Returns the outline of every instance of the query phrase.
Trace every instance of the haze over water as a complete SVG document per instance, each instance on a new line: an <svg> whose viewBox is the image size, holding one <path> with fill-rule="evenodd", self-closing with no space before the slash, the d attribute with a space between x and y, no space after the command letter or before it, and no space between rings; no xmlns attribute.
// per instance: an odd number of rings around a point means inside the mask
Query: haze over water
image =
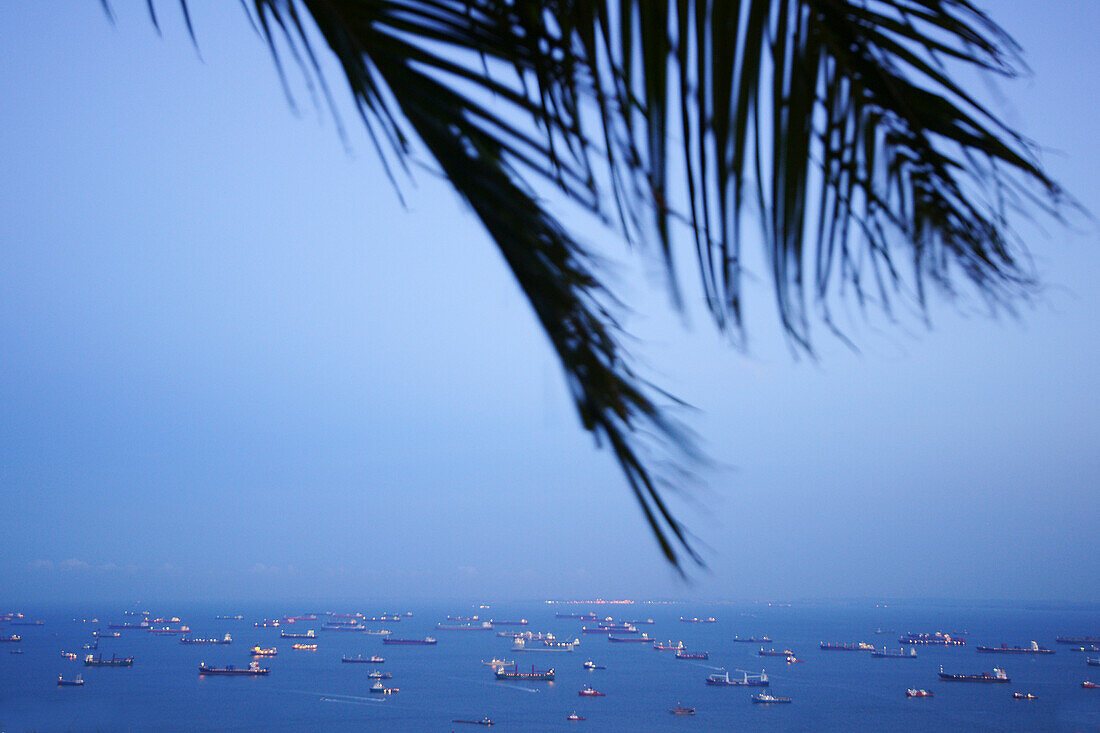
<svg viewBox="0 0 1100 733"><path fill-rule="evenodd" d="M793 360L780 337L765 280L748 287L750 352L737 354L709 331L688 284L686 317L670 316L643 263L594 225L579 223L584 238L605 243L641 365L660 386L700 409L677 411L715 462L674 506L699 539L707 565L686 583L663 561L613 460L580 429L558 365L489 239L441 180L422 171L403 184L404 210L340 88L336 94L350 155L325 108L315 109L300 78L287 75L301 112L290 110L266 49L236 5L195 5L197 54L178 16L166 6L159 38L140 3L119 4L113 26L96 3L7 3L0 26L0 159L3 163L0 231L0 604L245 603L325 598L642 597L724 599L959 598L1096 604L1099 573L1095 536L1099 482L1100 252L1093 223L1061 230L1020 224L1048 290L1015 321L986 319L977 303L931 307L932 330L902 311L893 322L853 313L845 331L862 349L856 354L820 329L818 362ZM1100 152L1095 133L1100 6L1012 1L990 10L1024 48L1034 76L987 94L1008 121L1042 144L1044 165L1085 207L1100 212Z"/></svg>

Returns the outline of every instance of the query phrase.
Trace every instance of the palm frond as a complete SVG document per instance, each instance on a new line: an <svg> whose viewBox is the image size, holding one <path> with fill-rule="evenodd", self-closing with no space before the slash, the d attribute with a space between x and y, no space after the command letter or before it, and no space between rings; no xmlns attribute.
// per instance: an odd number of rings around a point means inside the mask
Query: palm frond
<svg viewBox="0 0 1100 733"><path fill-rule="evenodd" d="M966 0L546 0L242 0L284 74L278 49L283 47L332 104L313 46L319 37L337 59L380 156L406 165L418 142L480 219L504 256L558 354L584 427L610 445L667 560L679 568L683 557L702 563L683 527L669 511L656 461L642 448L653 435L662 449L695 455L690 441L655 402L669 398L633 372L594 261L533 194L538 183L550 183L583 208L615 222L627 240L658 241L677 304L674 247L678 221L692 236L708 306L718 326L739 341L743 336L743 249L745 220L757 210L779 315L794 343L809 351L814 313L830 325L833 294L848 287L860 303L889 304L909 291L923 308L929 282L950 293L958 282L971 283L993 307L1009 306L1033 284L1007 222L1011 209L1057 211L1064 195L1037 165L1033 149L951 78L958 66L1011 77L1022 66L1011 38Z"/></svg>

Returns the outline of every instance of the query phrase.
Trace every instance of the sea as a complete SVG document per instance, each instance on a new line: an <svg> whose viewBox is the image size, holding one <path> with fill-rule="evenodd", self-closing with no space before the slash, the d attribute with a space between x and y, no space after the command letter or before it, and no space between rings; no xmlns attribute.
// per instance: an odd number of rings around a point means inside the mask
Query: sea
<svg viewBox="0 0 1100 733"><path fill-rule="evenodd" d="M935 602L723 603L667 602L602 603L583 601L381 603L367 599L338 606L197 604L148 607L33 607L11 609L43 625L0 624L0 636L21 635L21 642L0 644L0 731L463 731L483 728L463 721L491 720L496 731L1100 731L1100 689L1082 689L1083 680L1100 681L1100 668L1086 665L1087 653L1054 641L1058 636L1100 636L1100 605ZM83 660L96 628L141 618L123 614L140 609L160 618L179 617L195 637L233 636L230 646L181 645L178 637L124 629L119 638L100 638L97 654L135 658L130 668L84 667ZM613 643L601 635L580 633L592 621L558 618L558 614L591 612L601 619L654 621L637 627L658 641L682 642L689 652L708 652L707 660L680 660L645 643ZM326 617L265 628L255 622L328 612L364 615L401 614L400 622L364 622L368 629L390 629L394 638L437 638L436 646L384 646L381 636L321 629ZM898 650L898 635L907 632L964 636L966 646L919 646L916 660L873 658L867 651L823 651L820 642L869 644ZM706 676L726 669L733 676L766 672L772 695L791 698L791 704L754 704L750 697L762 688L706 686ZM527 630L581 641L573 652L512 652L512 641L496 632ZM278 655L260 660L271 674L261 677L200 677L198 665L247 667L255 645L278 648ZM517 662L519 670L554 668L554 681L498 681L487 662L495 658ZM436 629L448 617L528 621L528 626L499 626L490 631ZM1010 684L940 682L938 671L972 674L1004 668ZM1057 652L1052 655L976 654L975 645L1028 646L1032 640ZM317 651L294 651L280 631L302 632L316 629ZM370 693L372 668L388 672L391 694ZM757 655L761 647L794 651L799 663ZM342 656L383 655L382 664L343 664ZM58 687L57 678L83 674L84 687ZM931 690L933 697L908 698L907 688ZM693 717L670 714L676 705L696 708ZM578 696L586 683L606 696ZM748 644L734 639L766 636L772 641ZM1034 700L1013 699L1016 691L1035 694ZM606 669L584 670L586 659ZM567 720L574 711L583 721Z"/></svg>

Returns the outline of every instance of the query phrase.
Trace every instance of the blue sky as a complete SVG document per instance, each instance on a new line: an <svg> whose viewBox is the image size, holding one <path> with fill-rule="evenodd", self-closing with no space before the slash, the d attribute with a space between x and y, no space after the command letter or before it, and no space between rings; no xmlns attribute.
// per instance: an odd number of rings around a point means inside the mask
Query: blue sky
<svg viewBox="0 0 1100 733"><path fill-rule="evenodd" d="M197 54L172 7L162 8L164 38L157 37L140 2L117 3L114 27L95 3L9 3L0 16L0 187L0 494L0 599L115 598L677 596L738 599L873 596L1097 600L1095 534L1100 478L1100 347L1097 228L1085 218L1020 226L1047 289L1017 320L985 318L974 304L934 304L930 331L916 318L849 320L859 354L817 329L818 360L793 360L780 335L764 279L750 286L749 353L728 349L696 308L672 316L645 260L617 244L600 244L617 261L612 286L631 306L632 351L657 382L699 409L680 414L718 465L679 510L705 546L709 568L685 585L664 565L612 460L580 429L552 352L490 241L444 183L421 169L402 181L403 207L335 81L348 145L292 75L300 112L290 110L265 48L236 5L196 4ZM1023 45L1032 76L985 92L1008 121L1044 146L1043 164L1087 209L1100 212L1100 149L1095 138L1100 52L1090 35L1100 13L1092 4L997 2L994 15ZM605 243L609 234L580 221L581 238Z"/></svg>

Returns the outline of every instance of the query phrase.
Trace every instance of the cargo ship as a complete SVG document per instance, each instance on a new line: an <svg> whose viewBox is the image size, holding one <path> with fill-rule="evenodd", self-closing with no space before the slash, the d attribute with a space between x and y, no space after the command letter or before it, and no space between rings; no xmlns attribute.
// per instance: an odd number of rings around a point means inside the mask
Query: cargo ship
<svg viewBox="0 0 1100 733"><path fill-rule="evenodd" d="M233 615L216 615L214 620L243 620L244 617L243 614L237 614Z"/></svg>
<svg viewBox="0 0 1100 733"><path fill-rule="evenodd" d="M680 621L684 623L716 623L716 619L713 617L702 618L694 617L690 618L680 617Z"/></svg>
<svg viewBox="0 0 1100 733"><path fill-rule="evenodd" d="M341 661L344 663L384 663L384 658L378 655L374 655L365 658L361 654L354 657L348 657L347 655L343 655Z"/></svg>
<svg viewBox="0 0 1100 733"><path fill-rule="evenodd" d="M495 723L490 718L486 717L480 720L458 719L453 719L451 723L467 724L487 726L491 726Z"/></svg>
<svg viewBox="0 0 1100 733"><path fill-rule="evenodd" d="M289 639L316 639L316 635L315 630L311 629L303 633L294 633L285 631L281 631L280 638Z"/></svg>
<svg viewBox="0 0 1100 733"><path fill-rule="evenodd" d="M81 675L77 674L74 679L68 680L64 679L62 675L58 675L57 686L84 686L84 681Z"/></svg>
<svg viewBox="0 0 1100 733"><path fill-rule="evenodd" d="M744 643L771 643L772 639L766 635L761 637L747 637L743 638L735 635L732 640L733 642Z"/></svg>
<svg viewBox="0 0 1100 733"><path fill-rule="evenodd" d="M108 629L127 630L146 630L150 628L151 624L147 621L143 621L139 623L108 624Z"/></svg>
<svg viewBox="0 0 1100 733"><path fill-rule="evenodd" d="M250 649L250 654L255 657L265 657L276 656L278 653L276 647L268 648L263 648L259 646L255 646Z"/></svg>
<svg viewBox="0 0 1100 733"><path fill-rule="evenodd" d="M292 645L292 649L296 650L315 651L317 650L318 646L317 644L296 643Z"/></svg>
<svg viewBox="0 0 1100 733"><path fill-rule="evenodd" d="M684 647L683 641L679 641L673 644L670 640L663 644L659 642L654 642L653 647L656 650L682 650Z"/></svg>
<svg viewBox="0 0 1100 733"><path fill-rule="evenodd" d="M935 693L922 689L915 689L909 688L906 692L907 697L913 698L924 697L933 697Z"/></svg>
<svg viewBox="0 0 1100 733"><path fill-rule="evenodd" d="M624 621L624 623L636 626L639 625L652 625L656 622L650 617L649 619L633 620L628 620Z"/></svg>
<svg viewBox="0 0 1100 733"><path fill-rule="evenodd" d="M669 710L670 713L676 715L695 715L695 707L690 707L692 708L682 706L678 703L675 707Z"/></svg>
<svg viewBox="0 0 1100 733"><path fill-rule="evenodd" d="M595 613L556 613L555 615L557 619L572 619L596 621L597 617Z"/></svg>
<svg viewBox="0 0 1100 733"><path fill-rule="evenodd" d="M522 672L518 671L518 665L514 665L511 669L501 667L494 670L496 680L519 680L538 681L547 680L552 681L555 677L555 672L553 668L546 670L536 670L532 665L531 672Z"/></svg>
<svg viewBox="0 0 1100 733"><path fill-rule="evenodd" d="M495 620L491 619L490 623L496 625L527 626L529 622L526 618L522 618L518 620Z"/></svg>
<svg viewBox="0 0 1100 733"><path fill-rule="evenodd" d="M796 656L794 652L788 649L781 650L769 649L764 649L762 646L758 652L758 656L767 657L791 657Z"/></svg>
<svg viewBox="0 0 1100 733"><path fill-rule="evenodd" d="M149 633L164 635L186 634L191 631L190 627L185 625L174 627L168 625L156 627L152 626L148 628Z"/></svg>
<svg viewBox="0 0 1100 733"><path fill-rule="evenodd" d="M100 638L120 638L122 634L118 631L103 631L98 629L93 632L93 637Z"/></svg>
<svg viewBox="0 0 1100 733"><path fill-rule="evenodd" d="M134 657L119 658L114 655L108 660L103 659L102 655L97 656L89 654L84 657L84 666L129 667L133 666Z"/></svg>
<svg viewBox="0 0 1100 733"><path fill-rule="evenodd" d="M819 647L823 650L858 651L874 651L874 646L864 642L840 643L820 642Z"/></svg>
<svg viewBox="0 0 1100 733"><path fill-rule="evenodd" d="M616 636L608 634L608 642L631 643L651 643L656 641L644 633L636 637L632 636L628 637Z"/></svg>
<svg viewBox="0 0 1100 733"><path fill-rule="evenodd" d="M208 667L204 663L200 663L199 670L199 676L259 676L268 675L270 670L266 668L261 668L258 661L252 661L247 668L237 668L233 665L229 665L223 668Z"/></svg>
<svg viewBox="0 0 1100 733"><path fill-rule="evenodd" d="M227 632L222 639L212 638L203 638L181 637L178 643L186 645L227 645L232 643L232 636Z"/></svg>
<svg viewBox="0 0 1100 733"><path fill-rule="evenodd" d="M573 652L575 647L579 644L579 640L567 641L560 641L548 639L541 640L533 640L529 646L525 638L515 638L511 650L512 652L543 651Z"/></svg>
<svg viewBox="0 0 1100 733"><path fill-rule="evenodd" d="M994 668L992 673L986 672L978 674L954 674L944 672L941 665L939 673L940 680L947 681L982 682L983 683L1009 683L1010 679L1004 670L999 668Z"/></svg>
<svg viewBox="0 0 1100 733"><path fill-rule="evenodd" d="M884 646L881 651L875 650L871 650L871 656L877 658L917 659L915 648L911 647L907 650L903 648L893 651L887 650Z"/></svg>
<svg viewBox="0 0 1100 733"><path fill-rule="evenodd" d="M384 637L382 640L383 644L388 645L436 645L438 641L434 638L429 636L422 639L400 638Z"/></svg>
<svg viewBox="0 0 1100 733"><path fill-rule="evenodd" d="M675 658L681 660L705 660L709 659L709 652L694 653L683 650L679 650L675 655Z"/></svg>
<svg viewBox="0 0 1100 733"><path fill-rule="evenodd" d="M752 675L742 670L742 679L731 678L726 671L709 675L706 679L706 684L712 686L756 686L765 687L770 685L767 674L763 671L758 675Z"/></svg>
<svg viewBox="0 0 1100 733"><path fill-rule="evenodd" d="M1020 646L1009 647L1004 643L1000 647L980 646L976 646L976 651L980 653L1022 654L1054 654L1055 651L1041 646L1033 640L1028 647L1018 647Z"/></svg>
<svg viewBox="0 0 1100 733"><path fill-rule="evenodd" d="M461 631L489 631L494 629L493 622L485 621L479 623L475 622L451 624L437 623L435 628L438 630Z"/></svg>
<svg viewBox="0 0 1100 733"><path fill-rule="evenodd" d="M965 646L966 642L965 638L953 636L939 632L933 634L919 633L908 633L898 638L898 643L904 645L929 645L952 646Z"/></svg>

